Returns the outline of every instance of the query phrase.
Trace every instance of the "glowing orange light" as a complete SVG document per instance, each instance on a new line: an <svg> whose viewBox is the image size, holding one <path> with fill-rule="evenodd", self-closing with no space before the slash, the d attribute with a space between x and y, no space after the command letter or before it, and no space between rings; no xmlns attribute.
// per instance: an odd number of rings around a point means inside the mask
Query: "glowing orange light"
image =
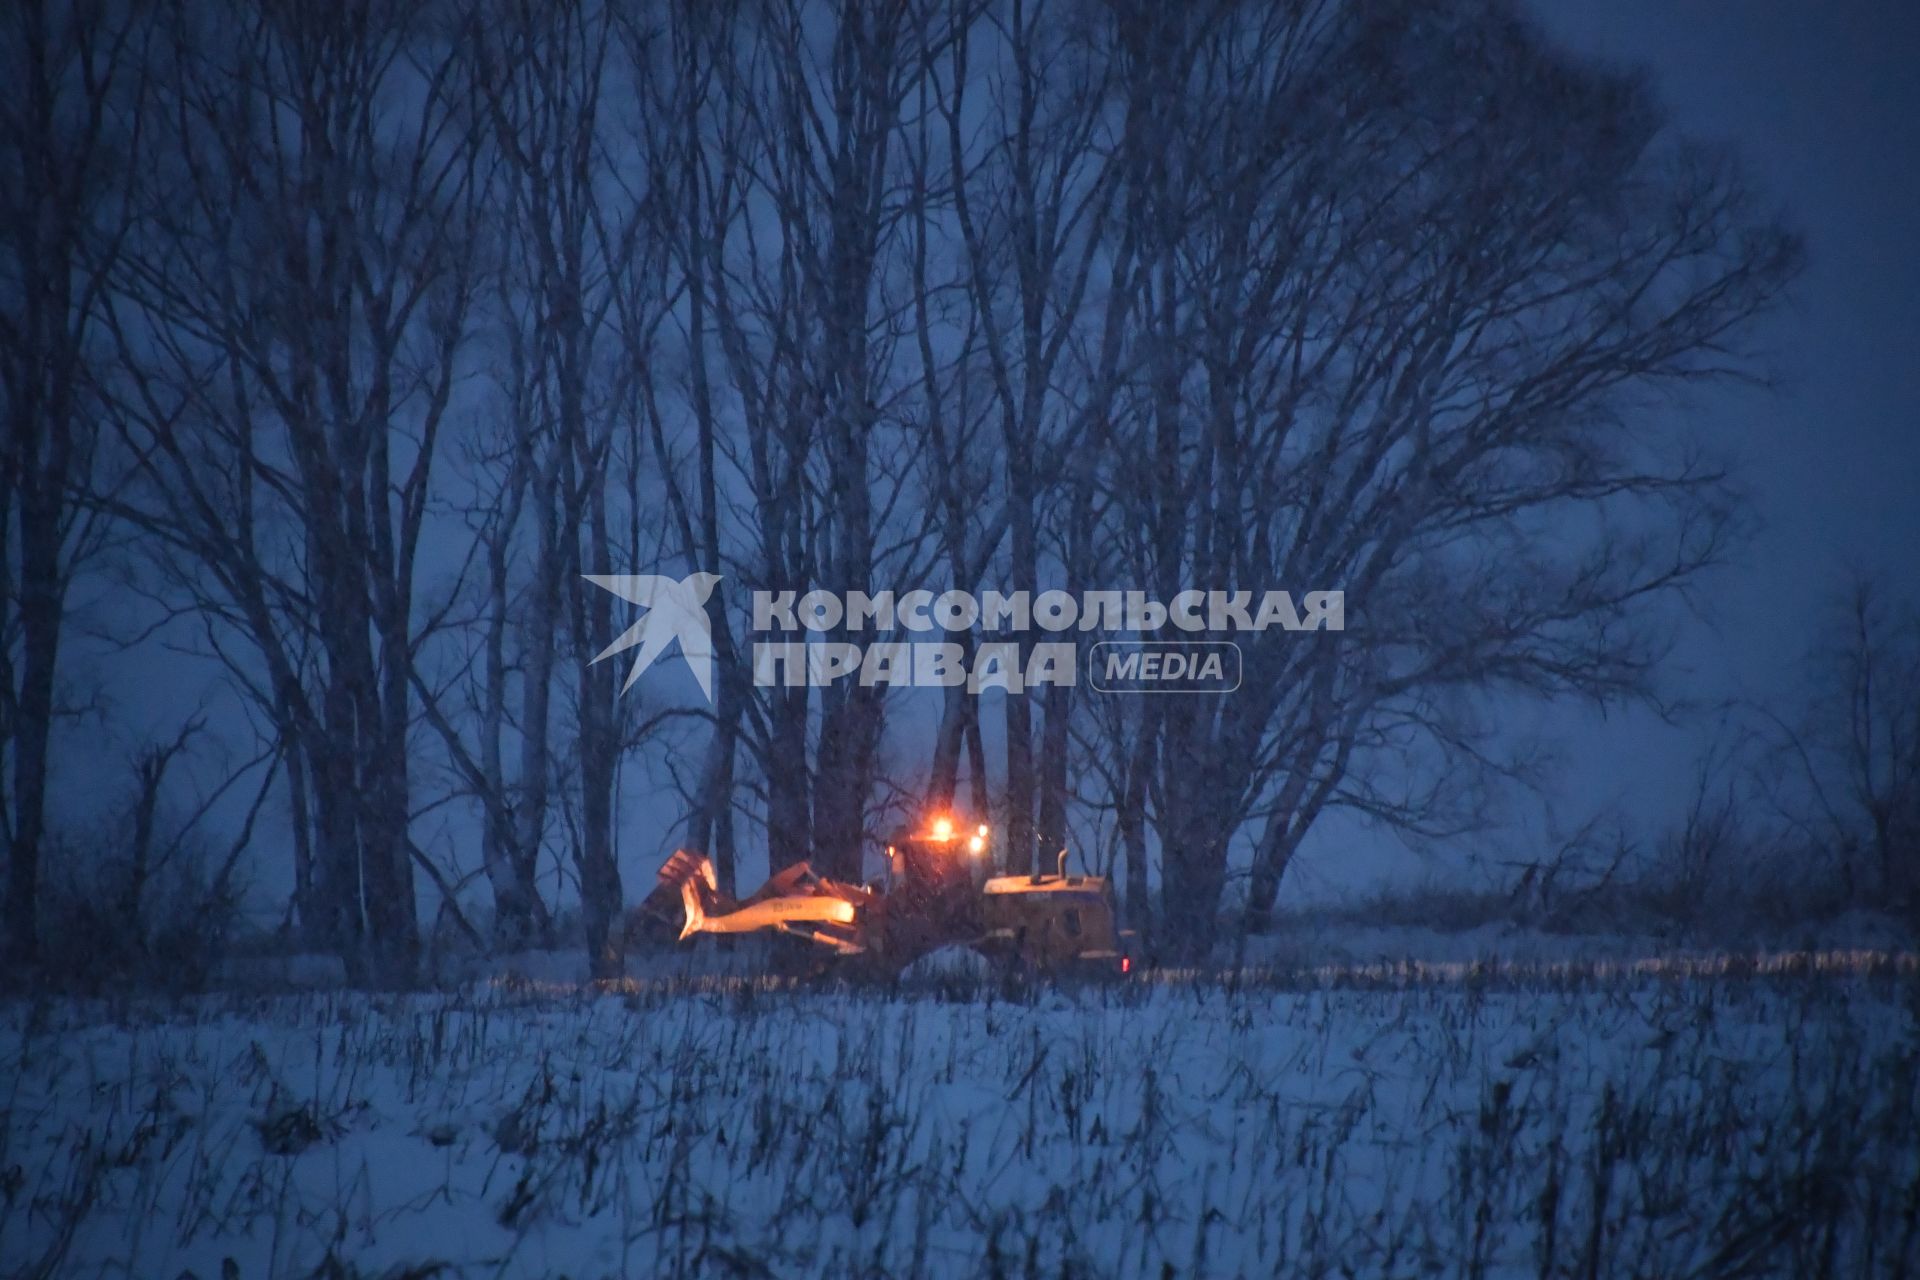
<svg viewBox="0 0 1920 1280"><path fill-rule="evenodd" d="M985 846L985 841L982 836L976 835L969 840L969 849L972 854L978 855L984 852Z"/></svg>
<svg viewBox="0 0 1920 1280"><path fill-rule="evenodd" d="M951 818L943 816L935 820L932 827L932 837L937 841L949 841L954 835L954 825Z"/></svg>

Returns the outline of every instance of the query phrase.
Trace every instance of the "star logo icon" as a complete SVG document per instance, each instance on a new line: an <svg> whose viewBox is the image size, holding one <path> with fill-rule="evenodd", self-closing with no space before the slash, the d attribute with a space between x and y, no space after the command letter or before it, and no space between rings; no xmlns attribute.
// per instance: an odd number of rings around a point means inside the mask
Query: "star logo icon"
<svg viewBox="0 0 1920 1280"><path fill-rule="evenodd" d="M583 575L587 580L646 610L643 616L593 659L594 663L638 646L639 650L620 692L629 689L676 638L680 642L681 652L704 695L711 704L713 652L710 620L704 607L721 575L698 571L681 580L659 575Z"/></svg>

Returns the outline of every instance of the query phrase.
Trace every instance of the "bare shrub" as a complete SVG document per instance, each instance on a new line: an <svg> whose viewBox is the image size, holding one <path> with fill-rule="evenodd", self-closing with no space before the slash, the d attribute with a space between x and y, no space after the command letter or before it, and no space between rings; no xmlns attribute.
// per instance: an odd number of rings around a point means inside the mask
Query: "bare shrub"
<svg viewBox="0 0 1920 1280"><path fill-rule="evenodd" d="M207 986L241 923L244 883L223 871L222 860L210 844L189 833L167 841L160 856L145 864L132 853L131 820L124 816L88 833L57 833L42 882L39 909L43 925L40 980L51 989L96 993L120 987L178 992L200 991Z"/></svg>

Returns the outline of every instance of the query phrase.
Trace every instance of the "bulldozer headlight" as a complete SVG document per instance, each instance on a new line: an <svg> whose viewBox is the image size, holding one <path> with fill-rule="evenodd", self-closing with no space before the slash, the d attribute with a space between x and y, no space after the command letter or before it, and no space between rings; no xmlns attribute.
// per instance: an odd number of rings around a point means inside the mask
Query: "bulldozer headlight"
<svg viewBox="0 0 1920 1280"><path fill-rule="evenodd" d="M983 835L975 835L968 841L969 852L975 855L981 855L984 851L986 843Z"/></svg>
<svg viewBox="0 0 1920 1280"><path fill-rule="evenodd" d="M954 825L950 817L942 817L935 820L932 827L932 835L935 840L944 842L950 840L954 834Z"/></svg>

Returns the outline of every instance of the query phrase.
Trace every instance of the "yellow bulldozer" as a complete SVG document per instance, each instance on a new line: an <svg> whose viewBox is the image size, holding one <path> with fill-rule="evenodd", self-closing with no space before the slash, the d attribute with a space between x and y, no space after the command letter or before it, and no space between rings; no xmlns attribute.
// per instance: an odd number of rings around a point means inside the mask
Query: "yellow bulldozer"
<svg viewBox="0 0 1920 1280"><path fill-rule="evenodd" d="M752 894L737 900L720 891L712 862L702 854L677 850L659 870L659 884L637 910L644 915L679 925L682 942L698 935L776 934L803 940L824 969L834 962L872 973L896 973L930 951L947 946L970 946L1002 969L1039 975L1122 976L1133 971L1134 934L1119 927L1110 883L1105 877L1068 874L1066 849L1059 850L1054 874L995 874L992 830L985 823L969 828L943 814L886 845L886 873L873 883L857 884L824 877L803 861L777 872Z"/></svg>

